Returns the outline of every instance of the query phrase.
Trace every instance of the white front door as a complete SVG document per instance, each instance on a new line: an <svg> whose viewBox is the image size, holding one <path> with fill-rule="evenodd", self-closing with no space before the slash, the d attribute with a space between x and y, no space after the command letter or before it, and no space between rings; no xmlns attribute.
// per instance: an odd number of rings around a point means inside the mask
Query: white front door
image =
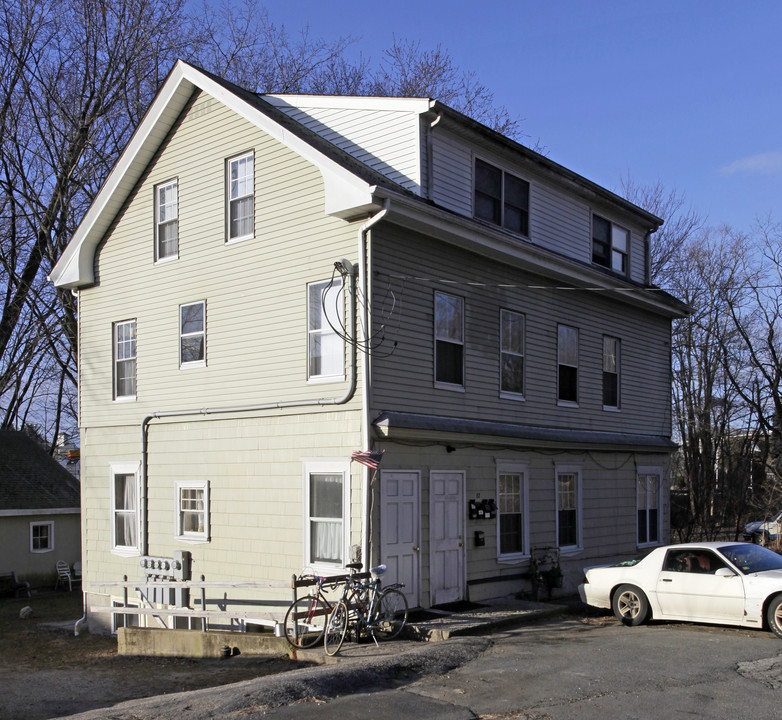
<svg viewBox="0 0 782 720"><path fill-rule="evenodd" d="M461 471L431 471L430 476L430 585L431 605L437 605L464 599L465 573L465 505L464 501L465 473Z"/></svg>
<svg viewBox="0 0 782 720"><path fill-rule="evenodd" d="M419 591L420 565L420 473L413 471L382 471L380 475L381 489L381 562L387 565L388 570L383 579L384 585L396 582L405 583L404 592L411 608L420 606Z"/></svg>

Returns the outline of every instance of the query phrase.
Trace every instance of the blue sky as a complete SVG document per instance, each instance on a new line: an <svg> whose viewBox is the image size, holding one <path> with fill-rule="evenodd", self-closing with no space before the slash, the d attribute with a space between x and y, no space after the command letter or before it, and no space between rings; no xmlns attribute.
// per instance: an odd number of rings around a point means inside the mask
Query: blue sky
<svg viewBox="0 0 782 720"><path fill-rule="evenodd" d="M395 37L420 41L423 49L442 44L461 68L471 70L495 93L495 100L518 119L530 142L538 140L552 159L610 189L618 191L621 178L629 175L640 184L660 182L679 191L713 226L726 223L738 230L749 230L755 217L769 215L782 222L782 3L775 0L732 1L716 0L539 0L493 1L393 0L387 3L346 0L268 0L265 4L273 21L293 33L308 23L312 37L356 37L355 51L377 60Z"/></svg>

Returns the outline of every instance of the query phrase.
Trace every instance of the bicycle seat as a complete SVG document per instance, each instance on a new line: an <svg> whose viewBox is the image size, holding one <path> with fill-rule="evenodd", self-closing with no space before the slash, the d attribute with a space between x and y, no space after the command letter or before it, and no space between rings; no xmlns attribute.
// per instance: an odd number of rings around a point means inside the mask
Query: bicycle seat
<svg viewBox="0 0 782 720"><path fill-rule="evenodd" d="M344 566L347 568L353 570L359 570L363 567L361 562L355 562L353 563L349 563Z"/></svg>
<svg viewBox="0 0 782 720"><path fill-rule="evenodd" d="M381 564L381 565L371 568L370 571L371 575L376 578L382 576L386 572L387 568L386 564Z"/></svg>

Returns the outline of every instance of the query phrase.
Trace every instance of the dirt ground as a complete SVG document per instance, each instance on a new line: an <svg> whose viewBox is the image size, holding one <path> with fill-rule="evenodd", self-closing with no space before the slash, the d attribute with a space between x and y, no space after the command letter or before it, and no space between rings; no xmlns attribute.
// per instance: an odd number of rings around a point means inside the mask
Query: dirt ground
<svg viewBox="0 0 782 720"><path fill-rule="evenodd" d="M72 626L82 614L82 597L80 592L62 592L19 599L1 598L0 605L0 718L7 720L43 720L113 705L125 700L221 685L303 667L304 663L283 658L233 657L224 660L127 657L118 656L116 638L83 632L76 638ZM34 610L28 619L20 619L20 609L28 605ZM67 629L52 629L44 624L69 621Z"/></svg>

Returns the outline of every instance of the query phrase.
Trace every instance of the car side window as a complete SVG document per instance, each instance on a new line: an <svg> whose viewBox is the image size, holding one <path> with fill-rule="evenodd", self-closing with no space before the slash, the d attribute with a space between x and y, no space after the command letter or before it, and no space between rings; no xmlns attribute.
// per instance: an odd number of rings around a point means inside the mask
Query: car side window
<svg viewBox="0 0 782 720"><path fill-rule="evenodd" d="M672 550L668 552L665 563L663 567L665 571L690 573L713 574L719 569L726 566L715 554L707 550L687 549L683 550Z"/></svg>

